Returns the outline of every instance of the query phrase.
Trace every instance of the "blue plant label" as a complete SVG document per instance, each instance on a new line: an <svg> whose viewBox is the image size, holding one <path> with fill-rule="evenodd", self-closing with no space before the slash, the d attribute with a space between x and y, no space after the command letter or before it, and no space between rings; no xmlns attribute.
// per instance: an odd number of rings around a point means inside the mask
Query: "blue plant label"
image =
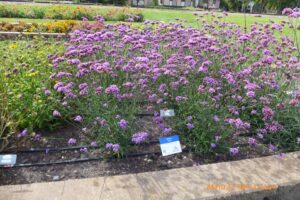
<svg viewBox="0 0 300 200"><path fill-rule="evenodd" d="M0 155L0 165L9 166L11 166L15 165L17 157L17 155L13 154L7 154L5 155Z"/></svg>
<svg viewBox="0 0 300 200"><path fill-rule="evenodd" d="M174 154L181 153L182 151L178 135L173 135L173 136L161 138L159 138L161 151L163 156L166 156Z"/></svg>
<svg viewBox="0 0 300 200"><path fill-rule="evenodd" d="M174 109L170 109L166 110L160 110L160 116L163 117L171 117L175 116L175 114Z"/></svg>

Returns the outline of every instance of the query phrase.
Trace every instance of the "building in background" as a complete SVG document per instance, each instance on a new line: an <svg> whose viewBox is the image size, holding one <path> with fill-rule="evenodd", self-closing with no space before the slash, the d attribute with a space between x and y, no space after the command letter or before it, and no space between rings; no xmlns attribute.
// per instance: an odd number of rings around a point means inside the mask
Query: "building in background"
<svg viewBox="0 0 300 200"><path fill-rule="evenodd" d="M158 5L165 6L184 7L191 7L191 6L195 7L199 7L213 9L219 9L221 0L156 0L158 1ZM153 5L155 0L130 0L132 6L140 6L142 7L147 6L145 7Z"/></svg>
<svg viewBox="0 0 300 200"><path fill-rule="evenodd" d="M195 7L198 7L212 9L219 9L220 7L220 1L222 0L195 0Z"/></svg>
<svg viewBox="0 0 300 200"><path fill-rule="evenodd" d="M191 0L159 0L159 5L170 6L178 6L182 7L193 6L193 1Z"/></svg>

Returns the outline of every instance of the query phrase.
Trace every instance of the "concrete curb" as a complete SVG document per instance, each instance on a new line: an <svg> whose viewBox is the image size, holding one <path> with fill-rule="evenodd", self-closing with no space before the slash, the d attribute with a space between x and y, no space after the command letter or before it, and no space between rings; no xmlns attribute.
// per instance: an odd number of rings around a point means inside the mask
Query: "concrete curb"
<svg viewBox="0 0 300 200"><path fill-rule="evenodd" d="M46 38L54 38L63 39L69 37L69 35L64 33L47 33L29 32L1 32L0 30L0 39L14 39L20 37L28 37L30 38L35 37L42 36Z"/></svg>
<svg viewBox="0 0 300 200"><path fill-rule="evenodd" d="M169 199L176 200L205 199L210 200L214 199L223 200L300 200L300 152L292 152L280 158L273 156L236 161L211 164L192 167L168 170L116 176L99 177L86 179L77 179L64 181L4 186L0 187L0 200L71 200L81 199L88 200L140 200L145 199L162 200Z"/></svg>

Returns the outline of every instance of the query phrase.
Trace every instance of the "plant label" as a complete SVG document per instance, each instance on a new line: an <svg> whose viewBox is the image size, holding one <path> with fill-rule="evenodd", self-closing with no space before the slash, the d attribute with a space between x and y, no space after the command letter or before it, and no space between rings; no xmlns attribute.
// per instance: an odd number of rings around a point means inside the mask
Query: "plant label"
<svg viewBox="0 0 300 200"><path fill-rule="evenodd" d="M0 165L8 166L12 166L15 165L17 157L17 155L13 154L8 154L6 155L0 155Z"/></svg>
<svg viewBox="0 0 300 200"><path fill-rule="evenodd" d="M181 153L182 151L178 135L168 137L160 138L159 139L161 151L163 156L166 156L178 153Z"/></svg>
<svg viewBox="0 0 300 200"><path fill-rule="evenodd" d="M160 110L160 116L163 117L171 117L175 116L175 113L173 109L170 109L166 110Z"/></svg>
<svg viewBox="0 0 300 200"><path fill-rule="evenodd" d="M295 91L293 91L289 90L291 91L286 91L286 94L294 97L295 95Z"/></svg>

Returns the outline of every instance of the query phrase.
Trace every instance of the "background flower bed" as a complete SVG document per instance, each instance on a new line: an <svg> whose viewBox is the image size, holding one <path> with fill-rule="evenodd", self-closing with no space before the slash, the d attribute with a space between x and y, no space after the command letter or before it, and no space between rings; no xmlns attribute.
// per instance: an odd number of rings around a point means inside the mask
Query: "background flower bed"
<svg viewBox="0 0 300 200"><path fill-rule="evenodd" d="M96 31L102 29L104 25L103 24L98 22L99 21L90 21L84 20L80 21L68 20L59 20L59 21L40 23L32 23L20 22L16 23L4 22L0 23L0 31L8 32L12 31L15 32L36 32L57 33L67 33L71 32L75 30L87 29Z"/></svg>
<svg viewBox="0 0 300 200"><path fill-rule="evenodd" d="M5 18L23 18L46 19L54 19L77 20L82 20L83 17L90 20L94 20L96 16L100 15L104 17L108 21L131 21L142 22L144 17L139 9L134 9L127 7L121 8L117 8L95 9L94 7L80 6L56 5L47 6L29 5L0 5L0 17Z"/></svg>
<svg viewBox="0 0 300 200"><path fill-rule="evenodd" d="M74 27L75 29L80 23L80 22L69 20L60 20L60 21L41 23L43 24L21 22L17 23L1 22L0 25L0 31L11 32L41 32L60 33L66 33L72 31Z"/></svg>

